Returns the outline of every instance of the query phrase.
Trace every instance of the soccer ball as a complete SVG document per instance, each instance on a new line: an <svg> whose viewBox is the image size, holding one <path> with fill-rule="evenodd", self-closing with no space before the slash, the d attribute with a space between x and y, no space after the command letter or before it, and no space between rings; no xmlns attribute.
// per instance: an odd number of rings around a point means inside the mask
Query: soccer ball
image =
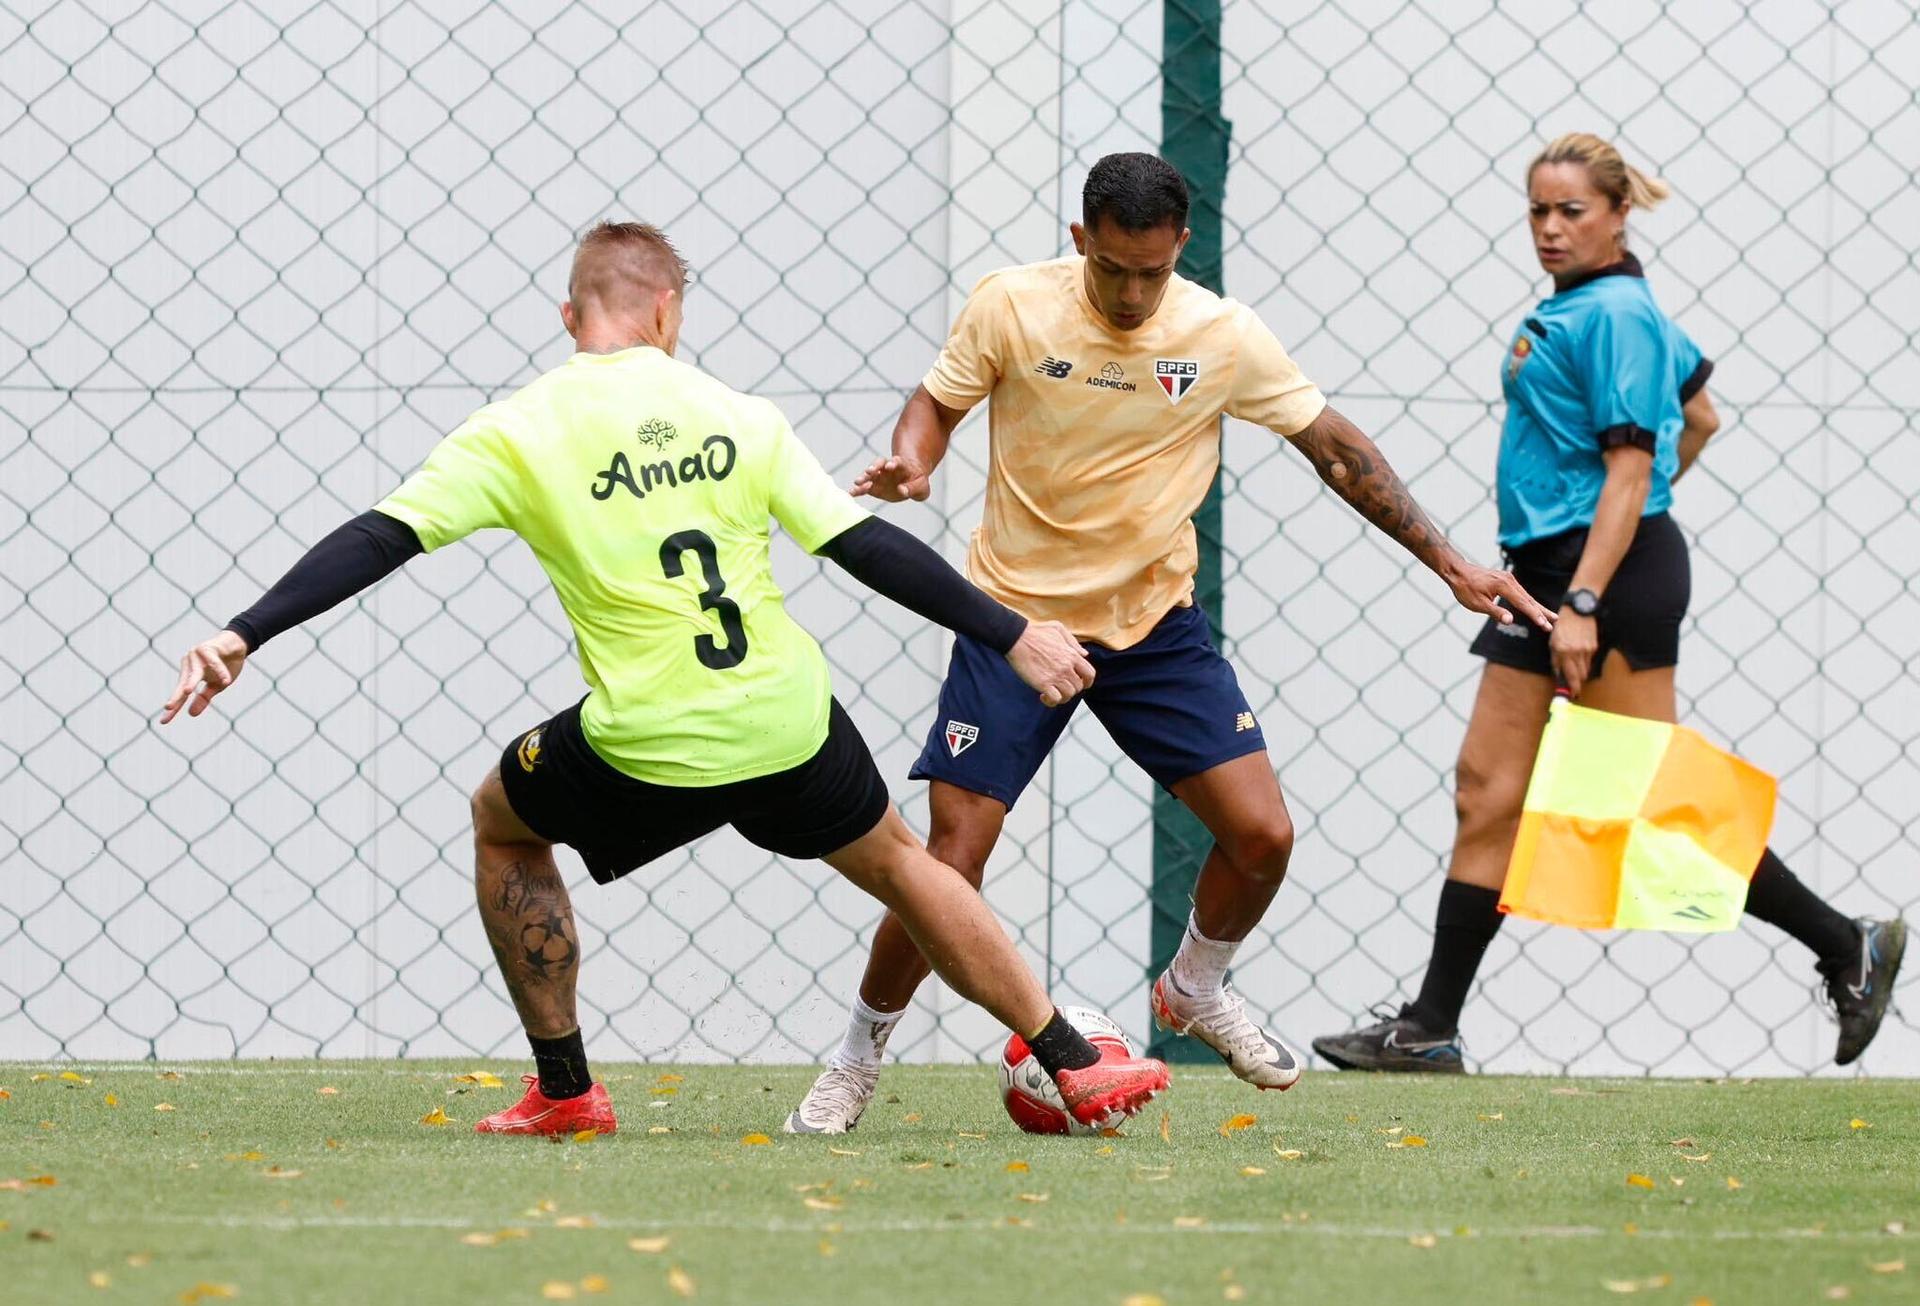
<svg viewBox="0 0 1920 1306"><path fill-rule="evenodd" d="M1100 1133L1100 1126L1084 1125L1069 1113L1052 1079L1033 1056L1024 1038L1016 1034L1010 1037L1003 1050L999 1070L1002 1099L1008 1113L1019 1128L1028 1133L1090 1135ZM1128 1057L1134 1053L1125 1032L1105 1014L1081 1007L1062 1007L1060 1013L1102 1052L1112 1047Z"/></svg>

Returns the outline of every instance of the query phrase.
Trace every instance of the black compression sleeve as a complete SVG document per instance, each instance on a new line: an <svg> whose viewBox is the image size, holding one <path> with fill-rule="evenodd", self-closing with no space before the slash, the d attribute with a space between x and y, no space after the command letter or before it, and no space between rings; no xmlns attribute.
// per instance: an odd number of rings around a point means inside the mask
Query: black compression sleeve
<svg viewBox="0 0 1920 1306"><path fill-rule="evenodd" d="M326 611L388 575L424 549L411 526L372 509L347 522L317 543L254 605L228 623L227 628L242 636L251 653L274 636Z"/></svg>
<svg viewBox="0 0 1920 1306"><path fill-rule="evenodd" d="M978 590L927 545L901 529L873 516L833 538L817 550L870 588L935 623L976 640L1003 654L1012 648L1026 628L1026 620Z"/></svg>

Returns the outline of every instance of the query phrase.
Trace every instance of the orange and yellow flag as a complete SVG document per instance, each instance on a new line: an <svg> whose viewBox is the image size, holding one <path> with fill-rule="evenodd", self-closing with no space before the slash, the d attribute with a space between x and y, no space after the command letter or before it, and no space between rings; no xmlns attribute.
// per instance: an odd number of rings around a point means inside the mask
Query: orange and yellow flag
<svg viewBox="0 0 1920 1306"><path fill-rule="evenodd" d="M1539 749L1499 906L1503 912L1588 929L1624 928L1706 932L1733 929L1743 912L1749 880L1766 847L1773 818L1777 786L1773 777L1710 744L1686 727L1592 710L1556 698Z"/></svg>

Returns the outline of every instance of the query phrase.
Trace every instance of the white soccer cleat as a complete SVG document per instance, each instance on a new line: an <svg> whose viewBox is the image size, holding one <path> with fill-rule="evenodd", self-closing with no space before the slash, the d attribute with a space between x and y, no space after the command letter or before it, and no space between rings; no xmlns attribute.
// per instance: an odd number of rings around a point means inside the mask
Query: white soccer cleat
<svg viewBox="0 0 1920 1306"><path fill-rule="evenodd" d="M831 1064L817 1079L798 1108L791 1112L782 1129L789 1134L842 1134L853 1130L875 1094L880 1068Z"/></svg>
<svg viewBox="0 0 1920 1306"><path fill-rule="evenodd" d="M1156 1024L1164 1030L1197 1038L1221 1056L1235 1076L1264 1090L1284 1091L1298 1081L1301 1072L1298 1058L1284 1043L1263 1031L1246 1013L1245 1000L1227 984L1209 999L1196 999L1185 993L1164 973L1153 986L1151 1004Z"/></svg>

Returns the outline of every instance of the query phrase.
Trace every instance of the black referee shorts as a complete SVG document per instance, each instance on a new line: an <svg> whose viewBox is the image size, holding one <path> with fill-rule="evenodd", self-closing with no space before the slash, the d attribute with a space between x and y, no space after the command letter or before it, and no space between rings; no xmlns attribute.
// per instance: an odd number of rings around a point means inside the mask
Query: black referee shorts
<svg viewBox="0 0 1920 1306"><path fill-rule="evenodd" d="M582 733L578 702L522 736L504 751L499 766L506 797L515 814L540 837L575 848L595 880L604 884L728 824L759 847L795 859L819 858L857 840L878 826L891 801L886 786L857 728L836 700L831 703L827 738L815 755L800 765L771 775L709 787L671 787L640 781L616 769L595 751Z"/></svg>
<svg viewBox="0 0 1920 1306"><path fill-rule="evenodd" d="M1599 647L1589 676L1599 678L1609 650L1618 648L1634 671L1677 665L1680 627L1690 603L1690 562L1684 535L1668 513L1643 518L1597 612ZM1506 555L1508 565L1527 592L1550 611L1559 611L1586 545L1588 530L1581 528L1526 544ZM1551 677L1553 673L1548 634L1521 617L1506 625L1489 618L1471 645L1471 652L1495 663Z"/></svg>

